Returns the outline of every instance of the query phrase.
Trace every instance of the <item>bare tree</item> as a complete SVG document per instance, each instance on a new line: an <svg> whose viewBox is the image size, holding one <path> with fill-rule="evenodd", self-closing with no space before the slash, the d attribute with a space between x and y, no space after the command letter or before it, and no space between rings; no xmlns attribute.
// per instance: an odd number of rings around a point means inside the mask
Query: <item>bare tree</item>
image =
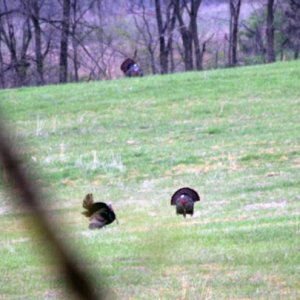
<svg viewBox="0 0 300 300"><path fill-rule="evenodd" d="M42 33L40 13L42 5L43 5L44 1L38 0L21 0L21 2L24 8L24 15L30 19L33 25L34 38L35 46L35 59L37 75L37 85L41 85L44 84L44 56L42 52Z"/></svg>
<svg viewBox="0 0 300 300"><path fill-rule="evenodd" d="M199 43L200 48L199 50L197 66L197 70L202 70L203 68L204 55L207 50L207 46L208 44L212 39L214 35L215 34L212 34L206 38ZM216 52L216 55L218 55L218 52ZM216 59L217 61L217 58Z"/></svg>
<svg viewBox="0 0 300 300"><path fill-rule="evenodd" d="M193 46L195 50L196 66L198 70L200 67L201 53L199 39L198 34L197 19L198 13L202 0L197 0L185 1L175 0L175 11L179 24L179 29L181 34L184 50L184 62L186 70L193 70ZM184 16L185 12L189 18L189 25L185 25Z"/></svg>
<svg viewBox="0 0 300 300"><path fill-rule="evenodd" d="M239 19L240 11L242 0L229 0L230 13L229 32L229 41L228 60L228 64L229 66L233 66L237 65L238 61L237 54L238 39Z"/></svg>
<svg viewBox="0 0 300 300"><path fill-rule="evenodd" d="M203 56L206 49L206 45L207 41L203 42L202 46L200 45L198 33L197 18L197 16L199 9L202 0L194 0L196 1L191 1L190 16L190 28L194 45L195 52L196 68L198 70L202 70L203 66L202 61L203 63Z"/></svg>
<svg viewBox="0 0 300 300"><path fill-rule="evenodd" d="M267 62L270 63L275 61L274 41L274 20L275 0L268 0L267 3L267 25L266 29L267 47Z"/></svg>
<svg viewBox="0 0 300 300"><path fill-rule="evenodd" d="M143 47L147 50L149 57L148 61L150 61L150 63L152 74L156 74L157 70L155 60L156 62L156 56L155 54L157 46L157 37L153 29L153 23L154 19L147 13L147 8L144 0L140 0L138 5L133 4L130 9L130 11L134 17L134 23L137 30L138 34L137 48ZM137 51L135 51L135 56L137 56Z"/></svg>
<svg viewBox="0 0 300 300"><path fill-rule="evenodd" d="M28 17L23 18L19 11L13 6L9 7L7 1L3 0L2 6L0 6L0 16L1 14L0 23L0 38L5 45L9 52L10 60L7 64L7 66L4 71L6 72L13 71L13 78L15 86L21 86L26 84L27 75L27 71L30 65L28 58L28 51L32 35L30 24L30 21Z"/></svg>
<svg viewBox="0 0 300 300"><path fill-rule="evenodd" d="M4 67L4 63L2 46L2 41L0 37L0 80L1 88L5 88L6 83L5 82L4 69L5 71Z"/></svg>
<svg viewBox="0 0 300 300"><path fill-rule="evenodd" d="M78 21L79 2L77 0L73 0L71 4L72 16L72 23L70 27L70 33L72 37L73 58L74 74L74 79L77 83L79 80L79 64L80 66L78 59L78 42L76 38L78 23L79 19Z"/></svg>
<svg viewBox="0 0 300 300"><path fill-rule="evenodd" d="M290 45L294 52L294 59L298 59L299 58L300 50L300 2L295 0L287 0L289 1L285 2L284 11L285 20L284 25L284 30L287 37L287 41L289 45Z"/></svg>
<svg viewBox="0 0 300 300"><path fill-rule="evenodd" d="M85 17L90 11L94 4L96 0L89 0L84 2L77 0L72 0L70 10L71 10L70 21L70 30L69 34L71 38L72 52L72 57L74 72L74 79L76 82L79 81L79 69L81 64L80 59L80 53L79 49L84 43L85 38L96 28L91 28L90 24L86 23Z"/></svg>
<svg viewBox="0 0 300 300"><path fill-rule="evenodd" d="M245 35L247 35L247 37L251 42L251 44L246 46L245 44L243 48L248 48L246 49L247 51L245 52L251 53L251 52L256 56L260 56L262 57L262 61L265 62L265 52L266 52L263 39L264 37L262 33L262 27L257 21L254 28L249 27L247 24L243 24L245 31Z"/></svg>
<svg viewBox="0 0 300 300"><path fill-rule="evenodd" d="M42 31L40 23L40 10L41 4L39 0L31 0L32 2L32 10L31 19L34 27L35 45L36 65L37 69L38 81L37 80L38 85L40 85L44 84L44 79L43 60L44 58L42 52Z"/></svg>
<svg viewBox="0 0 300 300"><path fill-rule="evenodd" d="M182 2L179 0L175 0L175 10L176 14L179 24L179 31L180 31L184 49L183 55L185 68L186 71L194 69L193 68L193 55L192 40L192 36L190 31L187 25L185 24L183 16L183 8L180 2Z"/></svg>
<svg viewBox="0 0 300 300"><path fill-rule="evenodd" d="M97 0L94 6L95 20L92 25L89 21L88 27L90 30L92 43L90 43L90 47L86 47L83 42L79 43L88 61L82 61L89 73L88 80L101 79L112 79L113 77L111 68L115 67L112 62L115 58L119 48L123 47L123 42L117 34L111 32L111 27L112 25L107 18L113 14L113 7L108 2L101 0ZM120 12L124 9L121 5L117 7ZM117 46L114 44L116 42Z"/></svg>
<svg viewBox="0 0 300 300"><path fill-rule="evenodd" d="M173 36L173 32L175 25L176 20L175 11L175 6L172 0L167 2L168 3L162 2L164 3L165 19L163 17L162 6L160 0L155 0L155 6L157 26L158 30L159 38L160 54L159 52L160 64L161 74L165 74L168 73L169 67L169 62L168 58L172 55Z"/></svg>
<svg viewBox="0 0 300 300"><path fill-rule="evenodd" d="M243 30L240 35L239 23L242 0L227 0L230 15L229 34L225 33L224 27L227 21L218 16L199 16L201 5L212 4L205 0L132 0L128 1L88 0L0 0L0 87L9 87L30 84L40 85L48 83L85 80L113 79L120 75L119 67L125 56L132 56L134 50L138 49L138 61L146 72L166 74L175 70L202 70L204 65L217 67L225 63L231 66L238 64L238 54L245 53L250 62L274 62L276 50L283 58L285 49L292 50L295 58L299 57L300 51L299 0L256 0L251 9L255 11L254 7L258 7L259 20L252 14L248 20L243 22ZM215 21L220 22L220 29L216 30ZM254 2L247 1L248 8ZM213 32L215 37L212 42Z"/></svg>
<svg viewBox="0 0 300 300"><path fill-rule="evenodd" d="M59 71L59 83L63 83L67 82L68 78L68 43L70 27L70 16L71 4L71 0L63 0L63 14L61 30L60 52Z"/></svg>

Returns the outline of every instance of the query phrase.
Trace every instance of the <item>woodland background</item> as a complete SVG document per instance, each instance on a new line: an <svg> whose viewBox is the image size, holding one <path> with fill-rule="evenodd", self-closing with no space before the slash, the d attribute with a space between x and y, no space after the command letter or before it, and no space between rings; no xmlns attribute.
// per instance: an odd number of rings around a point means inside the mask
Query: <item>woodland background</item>
<svg viewBox="0 0 300 300"><path fill-rule="evenodd" d="M141 0L115 1L98 0L0 0L0 88L95 80L107 80L123 76L119 66L125 58L132 57L140 64L145 74L162 74L186 71L228 67L273 62L277 60L298 59L300 49L300 0L292 0Z"/></svg>

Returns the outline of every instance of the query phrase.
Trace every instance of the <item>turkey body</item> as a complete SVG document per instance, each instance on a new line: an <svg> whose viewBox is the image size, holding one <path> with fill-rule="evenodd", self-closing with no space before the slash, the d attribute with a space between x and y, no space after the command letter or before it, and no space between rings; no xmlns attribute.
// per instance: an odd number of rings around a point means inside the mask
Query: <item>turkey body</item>
<svg viewBox="0 0 300 300"><path fill-rule="evenodd" d="M92 229L99 229L114 222L116 220L116 216L112 208L112 206L102 202L94 202L93 199L93 195L91 194L87 194L83 201L83 206L86 210L81 214L83 214L90 219L89 228Z"/></svg>
<svg viewBox="0 0 300 300"><path fill-rule="evenodd" d="M194 202L199 201L200 201L200 197L196 191L188 187L184 187L177 190L172 196L171 201L171 205L175 205L176 207L176 213L184 216L185 218L187 214L188 214L192 216L194 212Z"/></svg>

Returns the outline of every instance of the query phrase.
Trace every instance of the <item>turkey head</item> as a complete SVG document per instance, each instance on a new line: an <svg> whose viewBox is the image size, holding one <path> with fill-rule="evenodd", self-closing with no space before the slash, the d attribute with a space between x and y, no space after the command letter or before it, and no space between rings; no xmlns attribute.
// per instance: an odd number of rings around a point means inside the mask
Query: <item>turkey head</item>
<svg viewBox="0 0 300 300"><path fill-rule="evenodd" d="M184 187L179 189L173 194L173 195L171 199L171 205L176 205L176 213L179 214L183 215L185 218L187 214L193 215L194 209L194 202L199 201L200 201L200 197L196 191L188 187Z"/></svg>
<svg viewBox="0 0 300 300"><path fill-rule="evenodd" d="M102 202L94 202L92 194L87 194L84 199L83 201L83 205L82 205L85 210L82 214L89 218L90 222L89 225L89 229L99 229L107 225L112 223L115 219L118 222L112 206Z"/></svg>

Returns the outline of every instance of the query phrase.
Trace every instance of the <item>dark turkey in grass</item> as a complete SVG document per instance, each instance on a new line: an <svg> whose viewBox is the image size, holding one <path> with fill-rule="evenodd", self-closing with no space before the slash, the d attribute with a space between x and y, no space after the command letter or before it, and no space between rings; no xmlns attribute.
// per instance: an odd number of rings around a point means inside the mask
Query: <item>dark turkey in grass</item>
<svg viewBox="0 0 300 300"><path fill-rule="evenodd" d="M90 229L99 229L115 221L114 220L118 223L116 216L111 205L101 202L94 202L92 194L87 194L84 199L83 202L83 208L86 209L82 214L89 218L90 219L89 228Z"/></svg>
<svg viewBox="0 0 300 300"><path fill-rule="evenodd" d="M173 194L173 195L171 199L171 205L176 205L176 213L179 214L183 215L185 218L187 214L193 215L194 209L194 202L199 201L200 201L200 197L196 191L188 187L184 187L179 189Z"/></svg>

